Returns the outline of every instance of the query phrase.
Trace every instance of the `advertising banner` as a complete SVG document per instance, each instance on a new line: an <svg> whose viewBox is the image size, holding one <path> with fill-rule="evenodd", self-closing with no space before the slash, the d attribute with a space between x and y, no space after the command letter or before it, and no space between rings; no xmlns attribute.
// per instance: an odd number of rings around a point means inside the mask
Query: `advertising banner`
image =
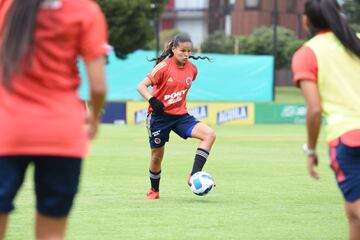
<svg viewBox="0 0 360 240"><path fill-rule="evenodd" d="M189 113L199 120L210 125L239 125L254 124L254 104L250 103L218 102L188 102L187 107ZM148 104L144 101L131 101L127 102L126 111L126 120L127 124L142 124L146 121L147 113L147 108Z"/></svg>
<svg viewBox="0 0 360 240"><path fill-rule="evenodd" d="M266 103L261 104L255 104L255 124L267 124L300 123L305 123L306 119L306 107L302 104L286 104Z"/></svg>
<svg viewBox="0 0 360 240"><path fill-rule="evenodd" d="M122 124L125 124L126 122L126 103L124 102L107 102L103 111L102 116L102 123Z"/></svg>

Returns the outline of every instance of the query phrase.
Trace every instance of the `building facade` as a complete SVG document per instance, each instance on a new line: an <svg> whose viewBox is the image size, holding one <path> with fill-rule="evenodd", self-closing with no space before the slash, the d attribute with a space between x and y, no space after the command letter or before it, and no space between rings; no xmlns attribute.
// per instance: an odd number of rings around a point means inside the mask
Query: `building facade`
<svg viewBox="0 0 360 240"><path fill-rule="evenodd" d="M257 28L263 26L272 26L275 20L277 25L287 28L295 32L296 36L300 38L306 38L302 24L302 20L303 6L306 0L169 0L167 4L164 12L161 17L161 30L175 28L183 32L189 33L192 37L195 47L203 42L211 32L222 31L229 35L249 35Z"/></svg>
<svg viewBox="0 0 360 240"><path fill-rule="evenodd" d="M190 34L195 47L197 48L207 37L209 32L208 27L209 0L169 0L167 4L164 12L161 17L161 22L160 26L161 30L171 29L174 28L186 33Z"/></svg>
<svg viewBox="0 0 360 240"><path fill-rule="evenodd" d="M271 27L275 23L279 26L292 30L299 39L307 37L303 29L302 18L305 0L169 0L165 10L161 17L161 30L176 28L182 32L186 32L191 35L195 48L199 49L202 42L212 33L218 31L224 32L228 35L245 36L252 34L255 29L264 26ZM288 69L276 70L276 86L292 85L291 80L291 73Z"/></svg>
<svg viewBox="0 0 360 240"><path fill-rule="evenodd" d="M277 21L277 25L287 28L295 32L296 36L303 39L305 35L302 22L303 7L306 0L237 0L235 3L234 9L232 13L232 27L231 31L233 35L249 35L257 28L263 26L272 26L275 20Z"/></svg>

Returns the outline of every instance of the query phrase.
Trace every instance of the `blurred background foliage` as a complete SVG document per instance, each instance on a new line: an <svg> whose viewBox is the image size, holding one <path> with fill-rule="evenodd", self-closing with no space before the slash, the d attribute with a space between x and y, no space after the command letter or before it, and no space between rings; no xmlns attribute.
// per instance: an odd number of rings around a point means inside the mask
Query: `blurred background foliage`
<svg viewBox="0 0 360 240"><path fill-rule="evenodd" d="M160 15L163 10L167 0L96 0L104 12L106 17L109 28L109 42L114 48L116 56L120 58L125 58L130 53L138 49L145 48L148 46L149 42L153 40L155 35L153 24L155 18Z"/></svg>

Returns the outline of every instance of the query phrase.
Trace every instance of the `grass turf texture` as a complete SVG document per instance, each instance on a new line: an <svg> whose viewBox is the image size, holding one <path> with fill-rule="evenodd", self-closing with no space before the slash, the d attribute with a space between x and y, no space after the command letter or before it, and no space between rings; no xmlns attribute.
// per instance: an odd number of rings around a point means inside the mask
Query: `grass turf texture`
<svg viewBox="0 0 360 240"><path fill-rule="evenodd" d="M305 170L305 161L300 147L305 139L305 130L303 125L276 125L230 126L215 127L218 137L207 164L204 169L214 177L217 186L209 195L202 197L194 195L187 186L186 180L191 168L198 141L194 139L184 141L173 133L166 148L160 189L162 199L155 201L144 201L145 194L149 187L148 170L150 152L147 141L147 133L144 126L125 126L103 125L97 140L93 142L91 154L84 162L81 189L76 201L69 223L67 238L71 240L156 239L294 239L304 240L323 239L329 240L347 239L347 225L343 210L342 199L328 164L326 145L322 140L319 144L320 164L319 169L321 180L317 182L308 177ZM34 200L32 188L32 171L28 171L27 178L16 200L17 209L11 216L8 228L7 239L31 239Z"/></svg>
<svg viewBox="0 0 360 240"><path fill-rule="evenodd" d="M304 98L302 94L300 89L296 87L276 87L275 90L275 103L291 103L289 104L296 103L304 103Z"/></svg>

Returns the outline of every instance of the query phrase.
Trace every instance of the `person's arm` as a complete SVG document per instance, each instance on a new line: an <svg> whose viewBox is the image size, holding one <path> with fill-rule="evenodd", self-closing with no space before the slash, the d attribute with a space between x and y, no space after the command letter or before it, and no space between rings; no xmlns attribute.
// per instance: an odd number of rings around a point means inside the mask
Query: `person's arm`
<svg viewBox="0 0 360 240"><path fill-rule="evenodd" d="M86 8L87 12L87 17L82 19L80 26L79 39L79 50L78 55L82 57L85 63L89 83L91 108L88 109L86 119L86 126L89 139L93 139L96 135L101 116L101 112L104 104L106 92L105 73L105 56L108 50L107 38L108 35L106 19L99 6L95 1L88 1L89 6Z"/></svg>
<svg viewBox="0 0 360 240"><path fill-rule="evenodd" d="M311 153L308 156L307 169L310 176L316 179L320 178L315 170L315 168L318 164L318 157L316 153L315 153L317 141L319 134L321 126L322 111L320 97L317 85L314 81L306 80L301 80L299 84L304 96L306 104L307 112L306 116L307 136L307 146Z"/></svg>
<svg viewBox="0 0 360 240"><path fill-rule="evenodd" d="M158 114L162 114L164 113L164 109L165 107L163 103L155 97L151 95L152 94L148 91L148 87L153 84L152 83L151 80L147 77L139 83L137 87L138 92L148 101L152 108L154 112Z"/></svg>
<svg viewBox="0 0 360 240"><path fill-rule="evenodd" d="M105 63L104 57L99 57L86 63L87 74L89 80L91 100L91 108L88 117L87 121L88 125L88 135L91 140L96 136L98 125L100 121L101 113L104 103L106 94L105 73L104 67Z"/></svg>
<svg viewBox="0 0 360 240"><path fill-rule="evenodd" d="M151 93L148 91L148 87L152 85L152 84L151 80L147 77L139 83L137 87L137 90L145 99L147 101L152 97Z"/></svg>

